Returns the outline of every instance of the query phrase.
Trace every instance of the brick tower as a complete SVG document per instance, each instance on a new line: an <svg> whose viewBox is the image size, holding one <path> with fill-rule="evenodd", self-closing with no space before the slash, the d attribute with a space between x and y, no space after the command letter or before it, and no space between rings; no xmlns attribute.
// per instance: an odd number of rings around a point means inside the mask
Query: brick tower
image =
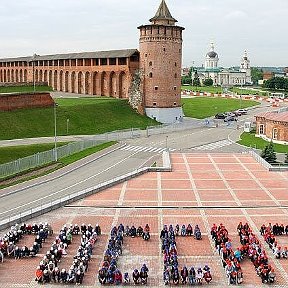
<svg viewBox="0 0 288 288"><path fill-rule="evenodd" d="M140 68L143 72L143 104L147 116L156 120L162 123L172 123L176 121L181 121L183 117L183 113L181 105L181 73L182 51L182 31L184 28L174 24L178 21L173 18L164 0L162 1L154 17L150 19L151 24L140 26L140 42L139 46L140 54Z"/></svg>

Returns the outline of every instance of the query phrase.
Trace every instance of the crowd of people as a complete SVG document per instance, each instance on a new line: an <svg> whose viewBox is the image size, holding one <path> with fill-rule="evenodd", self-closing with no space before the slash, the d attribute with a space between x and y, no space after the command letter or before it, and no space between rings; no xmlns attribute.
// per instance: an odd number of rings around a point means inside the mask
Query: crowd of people
<svg viewBox="0 0 288 288"><path fill-rule="evenodd" d="M269 232L273 234L275 236L288 235L288 225L284 226L284 224L280 224L280 225L277 223L273 225L270 222L266 227L264 223L261 227L260 230L261 235L264 235L267 229L269 229Z"/></svg>
<svg viewBox="0 0 288 288"><path fill-rule="evenodd" d="M276 278L274 270L268 262L268 257L262 245L257 237L247 223L243 225L241 221L237 228L238 234L240 238L240 242L242 245L241 249L242 251L243 257L248 257L254 265L257 275L261 277L262 283L274 283Z"/></svg>
<svg viewBox="0 0 288 288"><path fill-rule="evenodd" d="M124 235L128 237L129 236L133 238L136 237L142 237L144 241L145 239L147 242L150 238L150 228L148 224L146 224L144 228L144 230L142 226L139 226L136 230L136 228L133 224L130 228L128 225L125 227Z"/></svg>
<svg viewBox="0 0 288 288"><path fill-rule="evenodd" d="M215 244L215 248L216 248L221 258L223 267L228 280L228 285L233 284L237 285L242 283L243 279L243 275L241 267L240 262L243 256L239 248L235 251L233 251L232 246L231 239L229 238L228 231L225 226L221 223L217 228L217 224L213 224L211 231L211 235L213 240Z"/></svg>
<svg viewBox="0 0 288 288"><path fill-rule="evenodd" d="M95 242L97 241L97 236L101 234L101 227L97 224L94 229L91 224L86 225L82 224L80 228L76 223L73 227L72 223L70 226L64 225L61 229L59 234L41 261L35 272L35 280L39 283L55 283L74 284L78 285L82 284L85 272L87 272ZM77 250L76 254L73 258L73 262L68 271L64 268L60 270L59 266L62 256L67 254L66 249L72 242L74 235L77 235L81 233L81 238L80 245Z"/></svg>
<svg viewBox="0 0 288 288"><path fill-rule="evenodd" d="M202 239L201 231L198 225L195 225L194 231L192 226L190 223L186 226L187 225L183 224L180 229L180 225L178 224L176 224L174 229L173 229L175 236L183 236L181 237L190 236L194 236L195 239L200 240Z"/></svg>
<svg viewBox="0 0 288 288"><path fill-rule="evenodd" d="M117 285L130 283L131 280L128 272L125 272L123 276L122 273L118 267L117 262L119 256L122 255L122 246L124 241L124 237L141 237L145 240L150 240L150 228L147 223L144 230L140 225L137 230L135 226L128 227L130 226L123 227L125 225L121 224L117 227L112 227L110 234L110 238L108 242L108 246L105 252L103 261L102 266L98 272L98 280L101 285L108 284L113 284ZM136 284L147 284L148 278L148 274L149 270L145 263L140 269L134 269L132 273L132 281Z"/></svg>
<svg viewBox="0 0 288 288"><path fill-rule="evenodd" d="M178 257L176 240L176 236L193 236L193 231L192 227L190 224L187 226L188 230L188 234L185 225L181 226L181 233L179 225L176 225L174 229L173 225L166 226L165 224L160 234L161 243L161 247L163 255L164 266L163 277L164 284L166 285L175 284L173 285L184 284L202 284L204 278L207 283L211 282L212 278L209 266L205 265L203 269L200 267L196 270L193 266L188 270L187 266L183 266L180 270L178 262ZM196 225L194 233L196 229L196 234L201 236L200 228ZM197 237L194 235L195 239L201 239L201 237Z"/></svg>
<svg viewBox="0 0 288 288"><path fill-rule="evenodd" d="M0 254L1 262L3 262L5 257L12 257L18 259L28 257L34 257L39 251L42 247L42 243L47 239L48 235L52 235L53 231L51 227L48 223L40 223L38 224L34 223L33 225L29 224L25 224L12 226L8 232L4 236L0 238ZM23 238L24 235L34 235L35 237L33 244L31 247L25 245L20 247L18 242Z"/></svg>
<svg viewBox="0 0 288 288"><path fill-rule="evenodd" d="M282 248L278 243L276 238L275 236L287 235L288 233L288 224L284 230L284 224L279 225L276 223L273 227L271 223L268 223L270 224L266 226L263 224L260 229L260 232L263 237L265 241L269 246L276 258L277 259L283 258L286 259L288 258L288 251L287 247Z"/></svg>

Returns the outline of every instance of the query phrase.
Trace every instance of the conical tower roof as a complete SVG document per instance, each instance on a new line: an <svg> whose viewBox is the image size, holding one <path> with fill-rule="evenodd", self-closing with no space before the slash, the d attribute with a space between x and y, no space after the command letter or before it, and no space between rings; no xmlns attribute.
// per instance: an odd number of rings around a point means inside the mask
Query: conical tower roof
<svg viewBox="0 0 288 288"><path fill-rule="evenodd" d="M158 9L154 17L150 19L150 22L154 22L154 23L158 20L166 20L174 22L172 23L179 22L174 18L173 18L171 14L165 1L166 0L162 0Z"/></svg>

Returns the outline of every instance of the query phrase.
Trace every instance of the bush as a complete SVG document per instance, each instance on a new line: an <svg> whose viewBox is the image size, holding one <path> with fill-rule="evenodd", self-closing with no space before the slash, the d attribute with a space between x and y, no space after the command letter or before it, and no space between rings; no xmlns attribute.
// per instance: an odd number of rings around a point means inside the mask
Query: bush
<svg viewBox="0 0 288 288"><path fill-rule="evenodd" d="M275 163L277 158L276 155L273 144L272 140L267 146L265 146L261 154L261 157L267 161L269 163Z"/></svg>

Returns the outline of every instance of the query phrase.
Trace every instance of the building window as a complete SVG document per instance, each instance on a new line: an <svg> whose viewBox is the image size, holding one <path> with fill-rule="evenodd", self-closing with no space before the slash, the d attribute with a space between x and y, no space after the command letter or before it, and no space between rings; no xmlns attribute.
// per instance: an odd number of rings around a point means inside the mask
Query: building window
<svg viewBox="0 0 288 288"><path fill-rule="evenodd" d="M177 67L177 62L175 62L175 67Z"/></svg>
<svg viewBox="0 0 288 288"><path fill-rule="evenodd" d="M172 104L175 106L178 104L175 102Z"/></svg>
<svg viewBox="0 0 288 288"><path fill-rule="evenodd" d="M166 50L166 48L163 48L164 53Z"/></svg>
<svg viewBox="0 0 288 288"><path fill-rule="evenodd" d="M176 91L177 87L178 86L174 86L174 90Z"/></svg>
<svg viewBox="0 0 288 288"><path fill-rule="evenodd" d="M155 102L153 102L153 106L157 106L157 103Z"/></svg>
<svg viewBox="0 0 288 288"><path fill-rule="evenodd" d="M157 90L158 90L158 86L155 86L154 89Z"/></svg>
<svg viewBox="0 0 288 288"><path fill-rule="evenodd" d="M174 78L177 78L177 73L175 73L174 76Z"/></svg>
<svg viewBox="0 0 288 288"><path fill-rule="evenodd" d="M127 59L123 57L119 58L118 59L118 64L121 65L126 65L127 63Z"/></svg>
<svg viewBox="0 0 288 288"><path fill-rule="evenodd" d="M152 66L152 61L150 61L149 64L149 66Z"/></svg>
<svg viewBox="0 0 288 288"><path fill-rule="evenodd" d="M259 135L263 135L264 133L264 124L260 124L259 127Z"/></svg>
<svg viewBox="0 0 288 288"><path fill-rule="evenodd" d="M146 53L145 56L146 57L149 55Z"/></svg>
<svg viewBox="0 0 288 288"><path fill-rule="evenodd" d="M277 128L273 128L272 134L272 138L273 140L277 140L278 136L278 129Z"/></svg>
<svg viewBox="0 0 288 288"><path fill-rule="evenodd" d="M149 73L149 78L152 78L153 76L152 72Z"/></svg>

